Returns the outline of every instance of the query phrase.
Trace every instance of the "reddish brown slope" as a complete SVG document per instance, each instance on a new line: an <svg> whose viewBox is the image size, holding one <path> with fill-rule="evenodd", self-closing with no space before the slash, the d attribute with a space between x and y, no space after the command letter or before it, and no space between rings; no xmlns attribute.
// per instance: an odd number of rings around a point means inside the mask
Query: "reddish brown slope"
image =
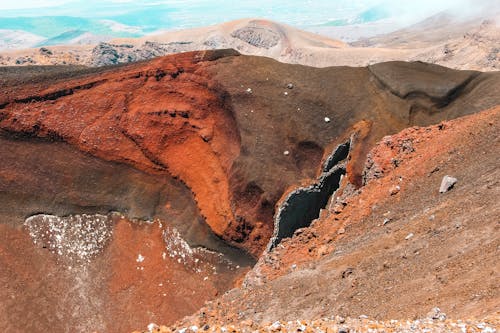
<svg viewBox="0 0 500 333"><path fill-rule="evenodd" d="M186 252L186 261L179 255L171 257L162 236L163 229L158 223L150 224L145 223L139 224L118 218L110 229L113 235L103 251L88 264L82 265L72 262L65 262L66 258L50 252L46 247L34 246L29 234L24 230L0 224L0 281L2 285L0 292L0 328L4 331L18 332L27 330L51 332L126 332L153 322L173 322L196 311L207 301L225 291L239 274L233 265L229 266L211 253L200 252L191 256ZM139 254L145 258L141 263L137 261ZM192 263L197 257L199 264Z"/></svg>
<svg viewBox="0 0 500 333"><path fill-rule="evenodd" d="M168 171L189 185L207 222L216 233L222 235L231 217L226 173L238 151L239 138L231 115L227 110L220 92L203 72L203 66L198 61L205 60L202 54L188 54L175 57L158 59L148 64L135 65L97 76L63 81L49 86L44 82L16 87L14 92L5 91L9 103L2 113L2 127L6 130L24 135L54 138L66 141L85 151L104 159L128 163L140 169L154 173Z"/></svg>
<svg viewBox="0 0 500 333"><path fill-rule="evenodd" d="M499 195L498 134L500 123L500 107L480 113L426 128L411 128L383 139L371 152L371 162L367 170L377 170L377 178L371 177L359 192L345 199L345 207L341 210L329 209L312 227L305 229L263 257L242 288L236 289L204 308L196 315L185 320L181 325L225 325L238 322L249 329L248 323L254 323L253 329L262 324L278 320L313 319L338 315L356 317L364 314L379 319L411 319L425 317L432 308L437 306L451 318L461 318L497 316L500 303L499 275L497 261L500 244L498 217L500 213L497 201ZM443 175L451 175L459 179L455 187L446 193L438 193ZM401 187L399 192L392 190L397 185Z"/></svg>
<svg viewBox="0 0 500 333"><path fill-rule="evenodd" d="M75 309L79 303L66 303L65 295L72 295L71 280L57 279L66 270L47 249L29 246L26 230L20 231L24 218L40 213L60 215L120 211L131 217L159 218L177 227L190 242L229 252L203 225L207 224L218 235L258 257L272 234L275 205L285 192L302 183L309 184L317 175L322 160L332 153L334 147L356 133L347 168L351 182L360 186L366 154L378 139L409 126L434 123L500 104L499 73L460 72L422 63L384 63L365 68L336 67L321 69L282 64L267 58L247 57L228 50L213 52L194 52L126 66L100 69L64 68L2 68L0 106L0 221L3 231L1 259L9 268L0 277L7 287L0 306L11 310L2 322L10 328L31 308L29 325L56 325L42 318L60 318L59 309ZM133 274L136 252L149 251L147 256L158 259L164 246L157 230L149 226L145 232L125 224L108 224L116 236L88 266L95 274L89 277L91 284L99 283L99 293L89 294L92 304L115 304L116 318L127 315L132 303L139 302L143 312L124 322L123 328L144 322L149 311L153 318L177 319L213 296L212 291L230 288L234 275L203 283L194 304L184 291L200 280L200 276L190 276L182 267L170 266L172 272L155 260L145 278ZM174 307L154 296L158 275L182 280L179 289L171 288ZM328 252L328 247L308 247L296 251L303 257ZM64 329L88 321L80 315L73 322L62 320L57 324ZM29 307L32 298L37 298L47 314L40 319L36 307ZM92 308L90 319L100 324L100 308ZM112 275L103 275L110 259ZM361 206L360 214L368 214L366 206ZM367 227L362 226L357 233L362 236Z"/></svg>
<svg viewBox="0 0 500 333"><path fill-rule="evenodd" d="M6 69L2 85L5 94L0 97L0 127L7 136L40 137L68 142L79 149L106 160L126 163L150 173L167 173L183 181L192 192L202 215L215 233L258 256L272 234L274 205L287 189L301 181L315 177L322 158L331 153L331 147L350 135L354 128L363 128L362 144L355 146L353 154L359 155L350 167L352 181L359 186L365 151L384 135L398 131L410 125L427 124L471 113L498 104L500 74L450 70L442 67L420 63L384 63L365 68L334 67L321 69L279 63L267 58L241 56L230 50L180 54L128 66L96 70L48 68L49 74L30 74L40 69Z"/></svg>

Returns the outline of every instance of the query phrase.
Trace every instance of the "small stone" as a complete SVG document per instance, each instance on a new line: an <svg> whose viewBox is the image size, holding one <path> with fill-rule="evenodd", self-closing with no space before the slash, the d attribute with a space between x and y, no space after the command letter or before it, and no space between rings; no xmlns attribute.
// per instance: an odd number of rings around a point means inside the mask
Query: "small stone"
<svg viewBox="0 0 500 333"><path fill-rule="evenodd" d="M385 225L389 223L390 221L391 223L391 219L389 218L385 218L383 221L383 225Z"/></svg>
<svg viewBox="0 0 500 333"><path fill-rule="evenodd" d="M445 175L442 180L439 191L440 193L444 193L448 191L453 188L453 187L457 182L458 180L455 178L451 176L447 175Z"/></svg>
<svg viewBox="0 0 500 333"><path fill-rule="evenodd" d="M411 239L414 235L413 233L409 233L405 238L405 240L407 240Z"/></svg>
<svg viewBox="0 0 500 333"><path fill-rule="evenodd" d="M283 155L287 156L291 153L287 150L285 150L283 153Z"/></svg>
<svg viewBox="0 0 500 333"><path fill-rule="evenodd" d="M283 93L286 97L288 94L288 92L286 91Z"/></svg>
<svg viewBox="0 0 500 333"><path fill-rule="evenodd" d="M273 323L269 328L270 330L275 331L281 330L282 325L280 321L277 321Z"/></svg>
<svg viewBox="0 0 500 333"><path fill-rule="evenodd" d="M39 50L39 53L43 55L48 56L53 54L52 51L47 48L43 47L42 46Z"/></svg>
<svg viewBox="0 0 500 333"><path fill-rule="evenodd" d="M339 234L340 235L345 233L345 229L344 228L340 228L339 230L338 228L337 234Z"/></svg>
<svg viewBox="0 0 500 333"><path fill-rule="evenodd" d="M342 211L344 207L345 206L339 203L336 203L333 207L332 209L335 214L340 214Z"/></svg>
<svg viewBox="0 0 500 333"><path fill-rule="evenodd" d="M251 88L247 88L246 92L250 94L253 92Z"/></svg>
<svg viewBox="0 0 500 333"><path fill-rule="evenodd" d="M440 308L438 307L434 307L428 314L428 316L430 319L443 321L446 320L447 317L445 313L441 312Z"/></svg>
<svg viewBox="0 0 500 333"><path fill-rule="evenodd" d="M391 187L389 190L390 195L395 195L395 194L399 193L400 189L401 189L399 185L398 185Z"/></svg>
<svg viewBox="0 0 500 333"><path fill-rule="evenodd" d="M353 274L353 268L347 268L347 269L343 271L341 275L342 279L344 279L348 277L349 275Z"/></svg>
<svg viewBox="0 0 500 333"><path fill-rule="evenodd" d="M154 330L158 330L159 328L159 326L158 325L154 323L151 323L147 325L147 328L149 332L153 332Z"/></svg>
<svg viewBox="0 0 500 333"><path fill-rule="evenodd" d="M328 123L332 120L328 117L324 117L324 122L326 123Z"/></svg>
<svg viewBox="0 0 500 333"><path fill-rule="evenodd" d="M323 256L329 253L329 250L327 245L321 245L318 249L318 254L319 256Z"/></svg>
<svg viewBox="0 0 500 333"><path fill-rule="evenodd" d="M295 86L291 83L288 83L287 86L288 89L293 89L294 87Z"/></svg>

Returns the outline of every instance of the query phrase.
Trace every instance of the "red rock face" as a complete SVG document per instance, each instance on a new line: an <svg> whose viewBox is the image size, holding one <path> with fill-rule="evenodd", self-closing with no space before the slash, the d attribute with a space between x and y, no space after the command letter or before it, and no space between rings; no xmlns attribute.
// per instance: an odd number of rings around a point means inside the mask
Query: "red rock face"
<svg viewBox="0 0 500 333"><path fill-rule="evenodd" d="M171 58L158 59L146 65L135 65L118 72L105 74L95 77L65 81L46 88L34 87L24 88L30 93L18 92L14 102L7 106L7 117L2 122L2 127L7 130L42 137L57 137L103 159L128 163L138 168L152 173L167 171L172 175L179 178L191 188L203 216L216 234L222 235L232 217L230 206L227 173L239 151L239 140L238 133L231 115L226 109L222 92L202 73L206 63L200 62L192 54Z"/></svg>

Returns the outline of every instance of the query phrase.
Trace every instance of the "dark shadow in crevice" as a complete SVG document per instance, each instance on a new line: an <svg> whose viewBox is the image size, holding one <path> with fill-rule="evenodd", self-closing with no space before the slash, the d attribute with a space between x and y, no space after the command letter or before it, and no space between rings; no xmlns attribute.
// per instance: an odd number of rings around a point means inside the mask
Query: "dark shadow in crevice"
<svg viewBox="0 0 500 333"><path fill-rule="evenodd" d="M307 187L302 187L292 191L280 205L275 215L275 226L273 236L270 241L267 250L271 250L279 244L281 240L292 236L297 229L308 227L312 221L319 217L321 209L325 208L330 198L338 188L342 177L346 172L346 163L340 163L348 158L350 146L350 141L338 146L335 150L327 159L324 164L322 173L317 182Z"/></svg>

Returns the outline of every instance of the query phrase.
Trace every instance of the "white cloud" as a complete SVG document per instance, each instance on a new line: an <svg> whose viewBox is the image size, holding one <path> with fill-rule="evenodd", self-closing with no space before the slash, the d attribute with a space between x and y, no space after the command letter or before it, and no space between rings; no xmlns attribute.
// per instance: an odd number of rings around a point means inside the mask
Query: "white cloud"
<svg viewBox="0 0 500 333"><path fill-rule="evenodd" d="M26 9L37 8L49 7L54 6L58 6L69 2L73 2L76 0L16 0L14 1L0 1L0 10Z"/></svg>
<svg viewBox="0 0 500 333"><path fill-rule="evenodd" d="M120 23L112 20L100 20L100 22L108 26L112 31L117 32L125 32L130 33L141 34L143 30L139 27L131 26L123 24Z"/></svg>

